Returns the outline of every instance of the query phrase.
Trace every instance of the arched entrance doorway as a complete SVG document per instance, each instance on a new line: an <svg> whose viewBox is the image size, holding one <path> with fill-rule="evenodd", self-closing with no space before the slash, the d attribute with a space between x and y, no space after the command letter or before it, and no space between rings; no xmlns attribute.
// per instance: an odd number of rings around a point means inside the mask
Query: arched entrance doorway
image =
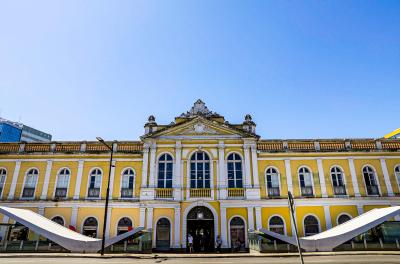
<svg viewBox="0 0 400 264"><path fill-rule="evenodd" d="M170 249L170 234L171 226L170 221L166 218L162 218L157 221L156 228L156 249L161 251L165 251Z"/></svg>
<svg viewBox="0 0 400 264"><path fill-rule="evenodd" d="M197 206L190 210L187 216L187 236L190 234L193 238L193 246L194 252L209 252L214 251L214 218L213 214L209 208L202 206Z"/></svg>

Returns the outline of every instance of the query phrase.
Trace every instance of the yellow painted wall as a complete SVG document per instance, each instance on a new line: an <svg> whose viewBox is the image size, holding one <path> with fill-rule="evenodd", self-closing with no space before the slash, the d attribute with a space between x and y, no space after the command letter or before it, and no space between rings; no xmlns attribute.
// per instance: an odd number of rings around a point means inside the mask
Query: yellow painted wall
<svg viewBox="0 0 400 264"><path fill-rule="evenodd" d="M14 172L15 166L15 162L5 162L0 160L0 168L2 168L6 169L7 172L6 179L3 189L1 198L6 199L9 193L11 185L12 179Z"/></svg>
<svg viewBox="0 0 400 264"><path fill-rule="evenodd" d="M122 174L126 169L131 168L134 170L135 174L135 185L134 196L138 196L140 195L140 191L142 171L142 164L143 163L139 162L118 161L116 164L114 177L114 181L112 197L117 200L120 197L121 193ZM108 175L105 176L108 177Z"/></svg>
<svg viewBox="0 0 400 264"><path fill-rule="evenodd" d="M38 169L39 173L39 176L37 182L35 193L35 199L39 199L41 194L44 181L45 174L47 163L46 161L42 162L28 161L21 162L21 164L18 179L14 198L19 198L21 195L25 176L29 169L34 168Z"/></svg>
<svg viewBox="0 0 400 264"><path fill-rule="evenodd" d="M77 227L76 227L78 232L82 233L82 230L83 224L86 218L90 217L94 217L96 218L98 222L97 237L100 238L102 237L103 231L102 233L103 228L104 210L104 208L94 208L89 207L85 208L82 207L78 208Z"/></svg>
<svg viewBox="0 0 400 264"><path fill-rule="evenodd" d="M310 169L313 176L314 190L314 196L317 197L321 197L321 191L317 164L316 160L291 160L292 181L294 190L294 193L295 197L300 197L299 179L298 172L300 167L305 166L309 168Z"/></svg>
<svg viewBox="0 0 400 264"><path fill-rule="evenodd" d="M267 184L265 174L267 168L271 166L276 168L278 171L280 175L280 181L281 187L280 194L281 192L281 197L287 197L288 190L287 185L287 177L285 168L285 164L283 160L260 160L258 163L259 176L260 190L261 194L261 198L267 198L267 192L266 188Z"/></svg>
<svg viewBox="0 0 400 264"><path fill-rule="evenodd" d="M353 218L357 216L358 216L357 206L349 205L343 205L339 206L330 206L330 210L331 220L332 226L336 226L338 224L337 222L338 216L344 213L349 215Z"/></svg>
<svg viewBox="0 0 400 264"><path fill-rule="evenodd" d="M286 234L290 236L292 235L291 220L290 212L288 207L264 207L261 212L262 220L262 227L265 228L269 229L269 224L268 222L270 218L274 215L280 216L284 221L285 225Z"/></svg>
<svg viewBox="0 0 400 264"><path fill-rule="evenodd" d="M44 216L49 219L51 219L55 217L56 216L61 216L64 220L64 226L67 227L71 224L71 220L72 208L64 207L48 207L46 208L45 209Z"/></svg>
<svg viewBox="0 0 400 264"><path fill-rule="evenodd" d="M112 208L110 218L110 237L112 237L117 235L117 226L120 219L124 217L128 217L132 221L133 227L138 227L140 222L140 212L139 208Z"/></svg>
<svg viewBox="0 0 400 264"><path fill-rule="evenodd" d="M324 208L321 206L296 206L296 219L298 230L298 232L300 236L304 236L304 229L303 222L305 217L309 214L316 216L319 220L320 227L320 231L322 231L326 230L326 224L325 219Z"/></svg>
<svg viewBox="0 0 400 264"><path fill-rule="evenodd" d="M333 166L337 166L342 169L342 171L344 174L345 186L347 191L347 195L352 196L354 196L354 191L348 160L338 159L330 159L328 160L323 160L322 163L323 161L324 176L327 189L328 197L333 197L334 195L332 180L331 175L331 169Z"/></svg>
<svg viewBox="0 0 400 264"><path fill-rule="evenodd" d="M400 166L400 159L386 159L386 163L388 171L390 178L390 182L394 193L395 193L398 195L400 195L400 182L397 182L395 174L395 168L396 166Z"/></svg>
<svg viewBox="0 0 400 264"><path fill-rule="evenodd" d="M355 167L361 195L364 196L366 195L366 191L362 170L363 166L367 165L371 165L374 170L375 168L376 174L376 176L379 182L380 188L380 192L381 196L387 196L387 189L384 180L383 172L382 171L380 161L379 159L355 159L354 162Z"/></svg>
<svg viewBox="0 0 400 264"><path fill-rule="evenodd" d="M71 173L70 178L68 192L67 196L68 198L72 198L74 194L77 175L78 166L78 162L68 161L55 161L52 166L51 175L50 175L48 191L47 196L48 199L53 199L55 192L55 188L57 179L57 175L61 169L65 168L69 169Z"/></svg>
<svg viewBox="0 0 400 264"><path fill-rule="evenodd" d="M89 185L88 186L89 174L93 169L97 168L101 168L103 174L102 178L101 195L102 199L106 197L107 180L109 172L109 162L107 161L85 161L83 171L82 177L80 194L80 198L86 198L87 193Z"/></svg>

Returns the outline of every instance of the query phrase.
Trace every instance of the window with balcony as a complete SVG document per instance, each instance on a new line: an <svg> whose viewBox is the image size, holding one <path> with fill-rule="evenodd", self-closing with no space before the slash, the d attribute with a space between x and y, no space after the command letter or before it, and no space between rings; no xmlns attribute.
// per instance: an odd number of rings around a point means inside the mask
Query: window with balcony
<svg viewBox="0 0 400 264"><path fill-rule="evenodd" d="M70 177L70 170L66 168L63 168L59 173L57 177L57 180L55 192L55 198L59 199L66 198L67 196L68 189Z"/></svg>
<svg viewBox="0 0 400 264"><path fill-rule="evenodd" d="M164 154L159 158L158 163L158 177L157 188L172 188L173 174L173 159L171 155L167 154Z"/></svg>
<svg viewBox="0 0 400 264"><path fill-rule="evenodd" d="M285 231L284 222L282 218L278 216L274 216L270 218L269 223L269 227L270 231L283 235L285 234Z"/></svg>
<svg viewBox="0 0 400 264"><path fill-rule="evenodd" d="M311 197L314 195L313 192L313 185L312 180L313 182L312 174L309 169L305 167L301 167L299 170L299 176L301 192L301 196L307 197Z"/></svg>
<svg viewBox="0 0 400 264"><path fill-rule="evenodd" d="M308 216L304 218L304 235L307 236L311 236L319 233L320 231L319 222L317 218L311 215Z"/></svg>
<svg viewBox="0 0 400 264"><path fill-rule="evenodd" d="M122 175L121 194L121 198L133 198L134 190L134 183L135 175L133 169L129 169L131 168L124 170Z"/></svg>
<svg viewBox="0 0 400 264"><path fill-rule="evenodd" d="M5 183L7 172L5 169L0 169L0 197L1 199Z"/></svg>
<svg viewBox="0 0 400 264"><path fill-rule="evenodd" d="M367 195L379 196L379 189L377 179L375 173L375 171L369 166L365 166L363 169L363 175L366 187Z"/></svg>
<svg viewBox="0 0 400 264"><path fill-rule="evenodd" d="M88 198L100 198L100 193L102 177L102 173L100 169L93 169L90 174L89 179Z"/></svg>
<svg viewBox="0 0 400 264"><path fill-rule="evenodd" d="M24 186L22 194L22 198L34 198L35 191L36 185L38 179L39 171L36 169L30 169L26 175L25 180Z"/></svg>
<svg viewBox="0 0 400 264"><path fill-rule="evenodd" d="M343 174L342 170L338 167L337 168L336 166L331 168L331 176L334 192L335 195L346 195L346 190L344 182Z"/></svg>
<svg viewBox="0 0 400 264"><path fill-rule="evenodd" d="M272 198L275 197L279 197L280 195L279 173L275 168L267 168L266 173L266 180L268 197Z"/></svg>
<svg viewBox="0 0 400 264"><path fill-rule="evenodd" d="M233 153L228 156L227 161L228 184L228 188L243 188L243 176L242 165L242 161L241 157L237 154Z"/></svg>
<svg viewBox="0 0 400 264"><path fill-rule="evenodd" d="M196 189L206 188L210 188L210 159L206 152L198 151L192 155L190 162L190 187Z"/></svg>

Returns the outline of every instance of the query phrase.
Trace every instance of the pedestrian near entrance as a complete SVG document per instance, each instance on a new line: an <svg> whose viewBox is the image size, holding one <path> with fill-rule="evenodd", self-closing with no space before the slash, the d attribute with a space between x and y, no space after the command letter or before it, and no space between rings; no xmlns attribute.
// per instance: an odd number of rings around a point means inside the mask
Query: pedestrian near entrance
<svg viewBox="0 0 400 264"><path fill-rule="evenodd" d="M193 238L191 234L189 234L188 237L188 241L189 253L192 253L193 251Z"/></svg>
<svg viewBox="0 0 400 264"><path fill-rule="evenodd" d="M217 252L219 253L221 252L222 240L220 236L218 235L216 240L216 244Z"/></svg>

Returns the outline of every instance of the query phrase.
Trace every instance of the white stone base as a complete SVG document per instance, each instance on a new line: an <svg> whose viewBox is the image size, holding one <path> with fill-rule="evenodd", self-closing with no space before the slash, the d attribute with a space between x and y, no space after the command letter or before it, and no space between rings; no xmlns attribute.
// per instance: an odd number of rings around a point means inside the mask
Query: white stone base
<svg viewBox="0 0 400 264"><path fill-rule="evenodd" d="M260 193L260 189L258 188L246 188L246 199L251 200L257 200L261 199Z"/></svg>
<svg viewBox="0 0 400 264"><path fill-rule="evenodd" d="M140 200L154 200L155 198L155 189L153 188L141 188L140 196Z"/></svg>

